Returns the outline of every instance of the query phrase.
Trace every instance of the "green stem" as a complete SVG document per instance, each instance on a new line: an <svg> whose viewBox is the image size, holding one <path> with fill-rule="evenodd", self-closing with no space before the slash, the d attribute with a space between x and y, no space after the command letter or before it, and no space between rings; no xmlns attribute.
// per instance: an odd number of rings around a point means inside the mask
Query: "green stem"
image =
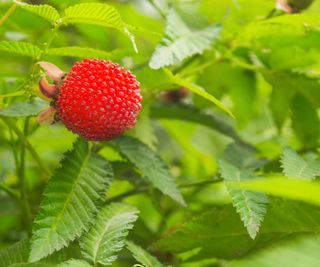
<svg viewBox="0 0 320 267"><path fill-rule="evenodd" d="M45 174L49 176L50 174L50 173L45 165L35 150L30 143L25 137L24 135L13 122L9 119L5 117L0 116L0 117L14 132L18 137L20 140L24 142L26 148L38 164L39 166Z"/></svg>
<svg viewBox="0 0 320 267"><path fill-rule="evenodd" d="M7 11L2 17L0 20L0 26L2 26L2 25L9 17L15 10L17 8L17 4L14 3Z"/></svg>
<svg viewBox="0 0 320 267"><path fill-rule="evenodd" d="M21 141L20 159L20 163L19 167L17 171L19 180L20 196L21 204L22 208L23 222L26 229L29 234L31 233L32 215L30 206L28 198L25 180L25 155L26 143L22 140L24 139L20 139ZM29 118L26 118L24 127L23 136L27 135L29 123Z"/></svg>
<svg viewBox="0 0 320 267"><path fill-rule="evenodd" d="M11 97L16 96L20 96L25 94L25 91L19 91L15 92L2 95L0 95L0 98Z"/></svg>
<svg viewBox="0 0 320 267"><path fill-rule="evenodd" d="M165 19L166 17L166 15L160 7L156 4L154 0L148 0L148 1L158 12L161 16L161 17Z"/></svg>
<svg viewBox="0 0 320 267"><path fill-rule="evenodd" d="M19 199L19 194L15 191L10 188L4 184L2 183L0 183L0 189L1 189L9 195L15 199L19 200L17 199Z"/></svg>
<svg viewBox="0 0 320 267"><path fill-rule="evenodd" d="M144 186L146 187L136 188L123 193L110 198L105 201L105 205L106 204L113 202L119 201L125 198L135 195L147 192L149 190L149 186ZM198 182L190 183L186 183L178 185L179 188L186 188L197 187L210 184L218 183L223 181L223 179L217 178L215 179L207 180Z"/></svg>

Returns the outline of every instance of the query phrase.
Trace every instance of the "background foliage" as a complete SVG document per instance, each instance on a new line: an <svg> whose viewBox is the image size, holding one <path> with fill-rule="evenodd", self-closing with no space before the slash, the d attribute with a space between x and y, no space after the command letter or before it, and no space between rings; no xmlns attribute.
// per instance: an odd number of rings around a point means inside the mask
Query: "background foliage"
<svg viewBox="0 0 320 267"><path fill-rule="evenodd" d="M223 267L264 266L316 267L320 265L320 183L319 137L320 77L320 0L281 1L267 0L165 0L61 1L55 0L26 2L2 0L0 6L0 202L0 267L27 266L87 267L92 266L132 266L139 263L145 266L219 266ZM36 115L50 104L40 96L37 84L41 71L36 62L42 60L49 61L68 71L75 62L85 57L109 59L131 70L142 84L143 108L136 127L125 135L109 142L85 142L66 130L62 124L38 125Z"/></svg>

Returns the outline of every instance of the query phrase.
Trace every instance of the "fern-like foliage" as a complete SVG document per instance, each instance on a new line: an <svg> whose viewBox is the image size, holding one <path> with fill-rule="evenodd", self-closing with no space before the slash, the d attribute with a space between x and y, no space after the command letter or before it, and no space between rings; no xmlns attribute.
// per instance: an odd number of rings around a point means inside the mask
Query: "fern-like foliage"
<svg viewBox="0 0 320 267"><path fill-rule="evenodd" d="M97 25L114 28L125 34L131 41L136 51L137 50L134 38L127 28L125 24L122 20L117 10L113 7L107 4L99 3L82 3L67 8L65 11L65 15L62 19L62 24L69 24L80 23Z"/></svg>
<svg viewBox="0 0 320 267"><path fill-rule="evenodd" d="M15 0L13 1L20 6L20 7L41 17L50 22L52 23L50 24L55 24L60 17L60 16L57 10L53 7L49 5L33 5L22 2Z"/></svg>
<svg viewBox="0 0 320 267"><path fill-rule="evenodd" d="M0 267L7 267L12 265L15 264L26 262L28 258L29 248L29 244L28 240L23 240L13 245L8 248L1 251L0 252Z"/></svg>
<svg viewBox="0 0 320 267"><path fill-rule="evenodd" d="M160 263L157 259L148 252L139 246L138 246L132 242L128 241L126 241L126 246L127 248L132 254L135 259L144 266L147 267L163 267L164 265Z"/></svg>
<svg viewBox="0 0 320 267"><path fill-rule="evenodd" d="M91 48L83 47L78 47L75 46L71 47L64 47L54 48L48 49L47 53L50 55L67 56L74 57L78 57L83 58L81 57L94 58L109 59L111 56L111 54L107 52L100 50Z"/></svg>
<svg viewBox="0 0 320 267"><path fill-rule="evenodd" d="M266 205L268 200L265 194L252 192L240 189L229 189L232 200L233 205L236 209L248 232L251 238L254 239L258 232L262 221L263 221L266 211ZM252 178L253 169L241 169L230 163L224 160L220 160L220 172L222 177L227 181L234 182L238 182Z"/></svg>
<svg viewBox="0 0 320 267"><path fill-rule="evenodd" d="M162 67L176 64L187 58L196 54L201 54L204 50L208 48L213 41L219 36L221 28L219 25L210 26L204 29L200 30L192 31L184 22L179 16L174 9L171 9L168 14L167 23L165 31L165 35L161 42L157 47L149 63L150 68L158 69Z"/></svg>
<svg viewBox="0 0 320 267"><path fill-rule="evenodd" d="M106 160L92 152L89 148L88 143L78 140L74 145L73 149L65 154L65 158L62 160L60 168L56 170L55 174L49 181L49 183L44 193L44 199L40 206L40 211L35 221L33 232L29 261L34 262L68 245L68 243L81 235L83 231L87 230L97 211L97 205L105 192L112 177L112 171L110 165Z"/></svg>
<svg viewBox="0 0 320 267"><path fill-rule="evenodd" d="M89 263L83 260L80 260L73 259L69 260L58 265L55 267L92 267Z"/></svg>
<svg viewBox="0 0 320 267"><path fill-rule="evenodd" d="M142 173L148 181L149 181L157 188L162 192L170 197L182 205L185 205L185 202L178 188L178 187L168 169L168 168L161 158L151 149L146 145L137 139L130 137L121 137L115 140L115 143L119 146L121 153L129 159Z"/></svg>
<svg viewBox="0 0 320 267"><path fill-rule="evenodd" d="M283 170L284 174L288 177L295 178L299 178L309 180L311 180L320 175L320 161L315 158L316 157L311 157L307 159L305 159L298 155L295 151L290 148L286 148L283 150L283 154L281 160Z"/></svg>
<svg viewBox="0 0 320 267"><path fill-rule="evenodd" d="M4 51L9 53L21 55L30 57L36 59L38 59L42 51L39 47L26 42L8 41L1 41L0 44L0 51Z"/></svg>
<svg viewBox="0 0 320 267"><path fill-rule="evenodd" d="M117 258L117 254L123 247L125 245L124 240L130 230L133 226L133 222L135 222L138 217L137 215L138 211L136 208L122 203L112 203L101 210L94 225L91 228L81 239L80 244L84 257L94 263L95 267L96 264L109 265Z"/></svg>

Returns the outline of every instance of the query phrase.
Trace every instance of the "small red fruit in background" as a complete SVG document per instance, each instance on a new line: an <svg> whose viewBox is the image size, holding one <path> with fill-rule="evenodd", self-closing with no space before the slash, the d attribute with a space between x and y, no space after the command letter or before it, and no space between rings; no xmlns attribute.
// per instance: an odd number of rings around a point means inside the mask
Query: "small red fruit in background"
<svg viewBox="0 0 320 267"><path fill-rule="evenodd" d="M52 99L52 107L56 112L55 119L60 121L70 130L87 140L109 140L120 135L125 131L131 128L135 125L141 106L140 84L131 72L118 65L106 60L89 59L85 59L75 64L67 75L55 66L50 63L44 62L39 62L40 66L44 69L49 77L54 81L54 85L48 83L44 77L42 77L39 84L42 92L45 96ZM39 115L40 120L44 120L50 116L46 115L48 110Z"/></svg>

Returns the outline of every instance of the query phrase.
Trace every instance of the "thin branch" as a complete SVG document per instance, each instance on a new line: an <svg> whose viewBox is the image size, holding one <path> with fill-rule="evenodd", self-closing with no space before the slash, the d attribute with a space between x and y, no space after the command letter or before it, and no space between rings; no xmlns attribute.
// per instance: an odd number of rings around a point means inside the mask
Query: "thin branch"
<svg viewBox="0 0 320 267"><path fill-rule="evenodd" d="M148 1L158 12L161 16L161 17L165 19L166 17L166 15L163 11L158 5L159 4L156 4L155 0L148 0Z"/></svg>
<svg viewBox="0 0 320 267"><path fill-rule="evenodd" d="M15 3L14 3L1 18L0 21L0 26L2 26L2 25L9 17L15 10L17 8L17 4Z"/></svg>
<svg viewBox="0 0 320 267"><path fill-rule="evenodd" d="M14 132L18 137L21 140L25 143L26 148L38 164L39 166L46 175L50 175L50 172L42 161L40 157L33 147L16 125L9 119L5 117L1 116L0 117Z"/></svg>
<svg viewBox="0 0 320 267"><path fill-rule="evenodd" d="M19 194L17 192L10 188L5 185L6 184L0 183L0 189L2 190L15 199L19 200L17 199L19 199Z"/></svg>

